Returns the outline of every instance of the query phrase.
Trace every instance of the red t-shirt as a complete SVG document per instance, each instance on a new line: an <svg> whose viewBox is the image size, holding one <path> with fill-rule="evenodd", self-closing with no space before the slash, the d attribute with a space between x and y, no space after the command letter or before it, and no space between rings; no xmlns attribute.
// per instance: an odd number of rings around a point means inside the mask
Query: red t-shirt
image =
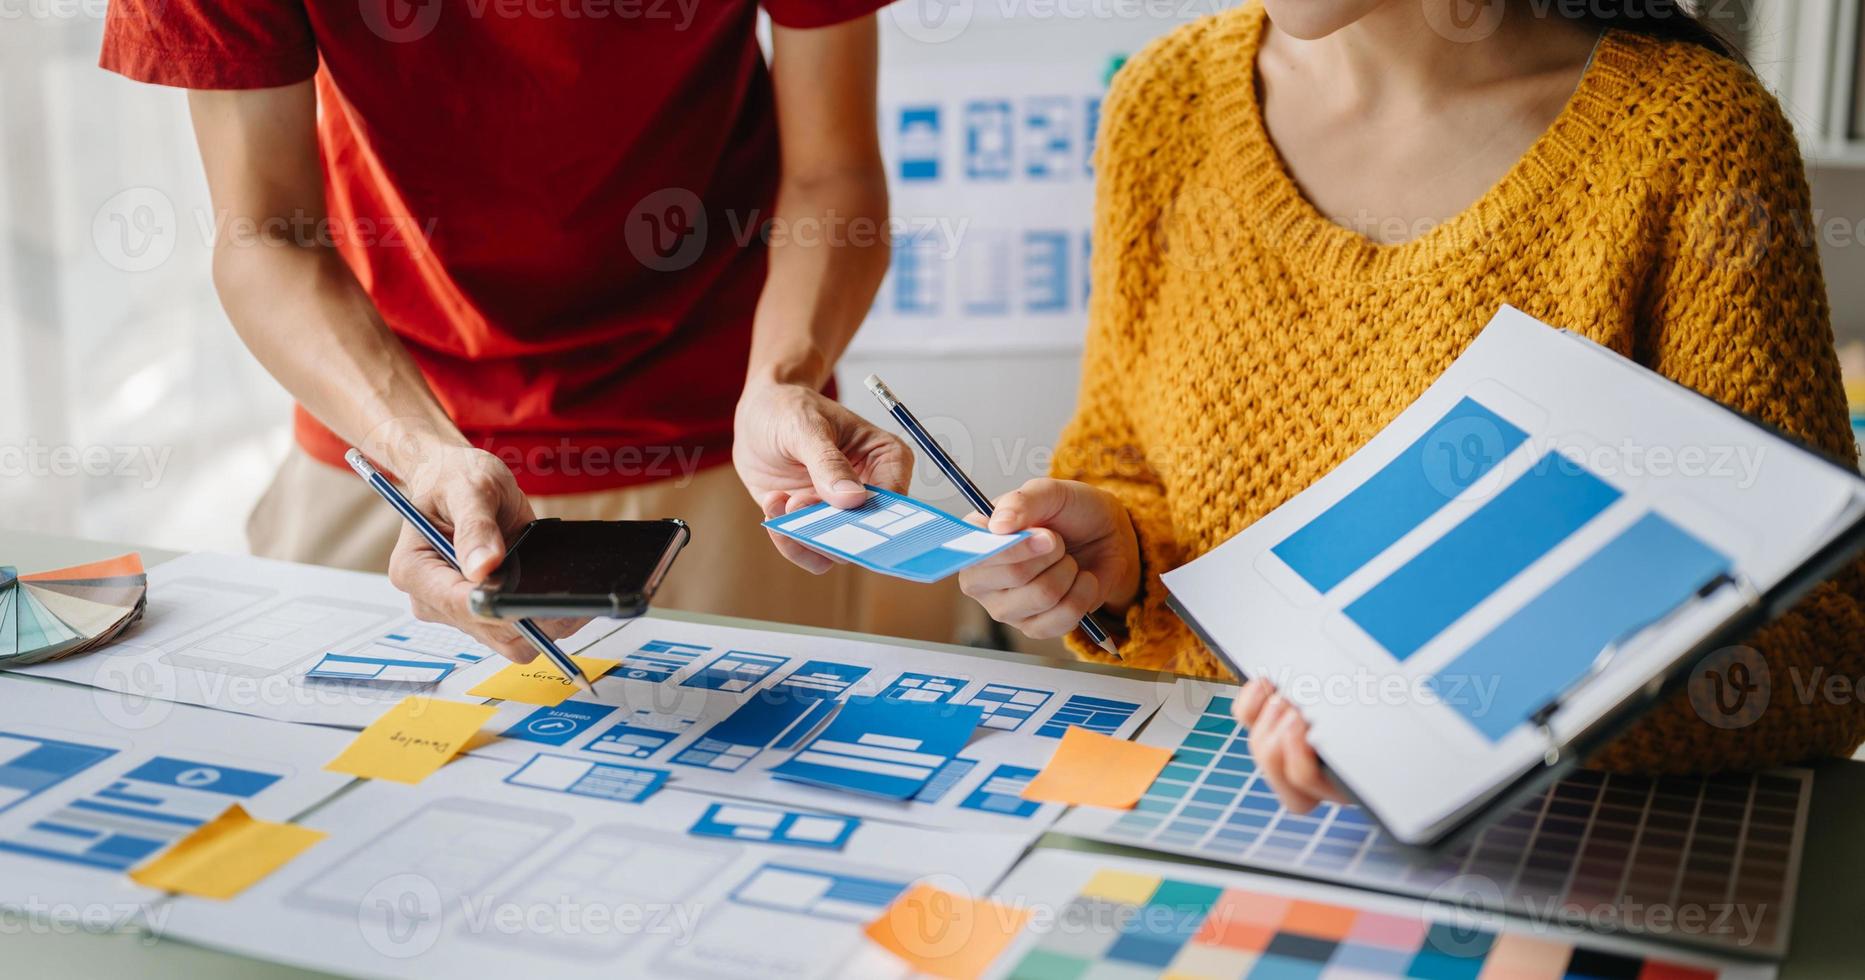
<svg viewBox="0 0 1865 980"><path fill-rule="evenodd" d="M528 493L572 493L647 482L729 460L733 408L746 368L753 309L765 275L765 250L756 233L772 207L779 165L771 83L755 38L755 0L112 0L101 54L102 67L140 81L198 89L274 88L316 76L329 227L301 230L333 241L458 425L477 444L504 457ZM761 0L775 22L790 27L822 26L868 14L887 0ZM299 408L297 440L312 456L340 466L344 443Z"/></svg>

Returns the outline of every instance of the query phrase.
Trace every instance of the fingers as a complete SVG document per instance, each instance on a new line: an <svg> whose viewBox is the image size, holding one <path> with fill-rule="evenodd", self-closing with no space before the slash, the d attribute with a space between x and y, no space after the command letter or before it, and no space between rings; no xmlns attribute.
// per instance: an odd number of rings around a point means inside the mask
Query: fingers
<svg viewBox="0 0 1865 980"><path fill-rule="evenodd" d="M1262 678L1253 678L1243 685L1233 705L1233 713L1240 725L1246 729L1253 730L1257 727L1260 714L1275 691L1274 685Z"/></svg>
<svg viewBox="0 0 1865 980"><path fill-rule="evenodd" d="M826 420L818 418L814 424L804 427L796 453L796 459L805 466L816 493L831 506L844 509L859 507L869 496L855 469L839 445L832 426Z"/></svg>
<svg viewBox="0 0 1865 980"><path fill-rule="evenodd" d="M866 458L869 483L894 492L904 494L908 492L914 468L914 456L903 440L891 434L877 429L874 434L880 442L879 447L867 451Z"/></svg>
<svg viewBox="0 0 1865 980"><path fill-rule="evenodd" d="M1002 534L1030 528L1050 522L1066 508L1071 496L1071 484L1065 481L1042 478L1026 482L1023 486L1004 495L994 503L994 511L987 525L992 532Z"/></svg>
<svg viewBox="0 0 1865 980"><path fill-rule="evenodd" d="M514 627L507 623L470 617L462 619L454 612L444 607L438 607L418 599L411 599L411 610L419 620L452 626L465 632L478 642L493 650L506 659L519 663L529 663L538 656L538 652Z"/></svg>
<svg viewBox="0 0 1865 980"><path fill-rule="evenodd" d="M1343 801L1343 796L1325 773L1318 757L1308 742L1308 726L1297 710L1284 699L1273 693L1273 686L1264 681L1252 680L1240 693L1236 710L1241 721L1246 711L1254 718L1254 723L1245 722L1249 729L1249 745L1260 771L1286 807L1295 813L1307 813L1324 800Z"/></svg>
<svg viewBox="0 0 1865 980"><path fill-rule="evenodd" d="M1021 583L1008 585L1001 589L991 591L1002 593L994 604L993 615L1001 614L1005 622L1016 625L1051 609L1068 596L1079 573L1079 567L1075 560L1064 555Z"/></svg>
<svg viewBox="0 0 1865 980"><path fill-rule="evenodd" d="M966 570L971 573L968 580L978 591L991 591L1013 588L1024 585L1055 564L1063 555L1063 545L1059 536L1046 529L1039 528L1030 532L1030 537L999 552Z"/></svg>
<svg viewBox="0 0 1865 980"><path fill-rule="evenodd" d="M1028 636L1038 639L1050 639L1067 635L1089 611L1100 605L1101 585L1093 573L1083 570L1075 576L1073 583L1063 598L1046 611L1033 616L1016 627Z"/></svg>
<svg viewBox="0 0 1865 980"><path fill-rule="evenodd" d="M1341 800L1341 795L1325 772L1316 753L1308 742L1308 724L1299 715L1292 712L1289 721L1285 722L1287 743L1284 749L1284 770L1290 786L1318 802L1325 800Z"/></svg>
<svg viewBox="0 0 1865 980"><path fill-rule="evenodd" d="M397 588L410 596L411 609L418 619L448 625L466 632L476 640L507 658L523 664L537 656L536 650L508 623L480 619L471 613L469 599L474 586L457 571L411 527L404 527L390 560L390 580Z"/></svg>
<svg viewBox="0 0 1865 980"><path fill-rule="evenodd" d="M465 479L454 482L446 489L444 498L445 518L452 527L452 541L464 577L475 582L483 581L502 561L506 546L503 529L499 520L499 513L502 502L497 488L477 479Z"/></svg>
<svg viewBox="0 0 1865 980"><path fill-rule="evenodd" d="M834 566L834 562L826 556L807 548L799 542L767 529L768 535L781 555L802 569L816 575L824 574ZM765 495L760 502L766 517L773 518L801 508L802 504L782 491L774 491Z"/></svg>

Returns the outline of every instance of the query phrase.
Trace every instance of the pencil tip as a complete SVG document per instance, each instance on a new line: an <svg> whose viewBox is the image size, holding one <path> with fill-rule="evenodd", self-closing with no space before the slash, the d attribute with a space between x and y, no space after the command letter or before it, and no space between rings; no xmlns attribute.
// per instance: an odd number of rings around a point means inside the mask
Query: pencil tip
<svg viewBox="0 0 1865 980"><path fill-rule="evenodd" d="M1121 654L1111 639L1102 639L1097 641L1097 645L1106 652L1117 659L1121 659Z"/></svg>

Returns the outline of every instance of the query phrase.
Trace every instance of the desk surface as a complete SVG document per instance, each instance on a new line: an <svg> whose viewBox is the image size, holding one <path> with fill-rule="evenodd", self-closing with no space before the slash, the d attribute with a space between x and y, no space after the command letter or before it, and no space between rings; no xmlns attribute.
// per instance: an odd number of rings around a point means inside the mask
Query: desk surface
<svg viewBox="0 0 1865 980"><path fill-rule="evenodd" d="M1865 936L1859 935L1857 907L1865 892L1865 782L1865 762L1836 760L1817 766L1788 958L1782 963L1782 978L1822 978L1865 975ZM24 976L49 975L171 977L204 980L325 976L194 946L180 941L142 936L65 933L8 920L0 920L8 967ZM129 546L0 529L0 562L26 571L60 567L135 550ZM1051 832L1038 845L1204 864L1142 850L1105 845ZM926 647L994 659L1035 659L1016 654L889 639L893 643ZM175 556L172 552L140 548L146 564L152 565ZM827 635L834 632L773 624L755 624L763 628ZM1112 668L1070 663L1070 669L1107 670ZM714 621L716 617L681 616L696 621Z"/></svg>

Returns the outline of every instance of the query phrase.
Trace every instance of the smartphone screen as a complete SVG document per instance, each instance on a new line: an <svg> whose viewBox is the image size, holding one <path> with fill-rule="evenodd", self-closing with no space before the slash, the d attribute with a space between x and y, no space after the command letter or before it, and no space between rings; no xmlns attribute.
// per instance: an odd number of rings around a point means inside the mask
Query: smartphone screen
<svg viewBox="0 0 1865 980"><path fill-rule="evenodd" d="M688 536L687 526L677 521L576 521L544 520L531 524L483 590L482 613L508 617L562 613L630 615L641 611L630 607L645 604Z"/></svg>

